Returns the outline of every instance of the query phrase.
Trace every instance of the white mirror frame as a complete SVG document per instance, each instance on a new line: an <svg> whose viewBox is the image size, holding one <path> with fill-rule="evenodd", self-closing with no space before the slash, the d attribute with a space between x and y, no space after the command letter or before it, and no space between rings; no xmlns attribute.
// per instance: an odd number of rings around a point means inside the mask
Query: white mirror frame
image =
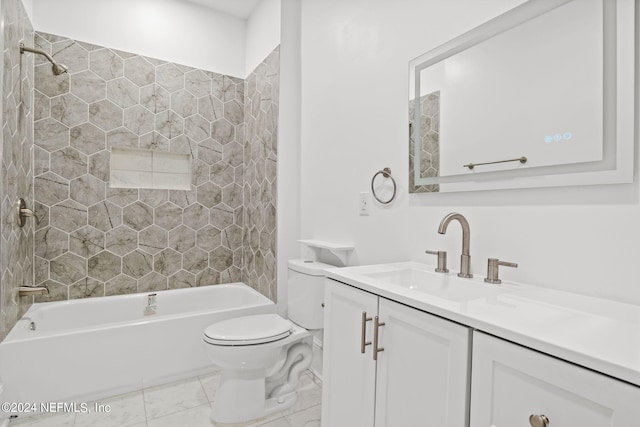
<svg viewBox="0 0 640 427"><path fill-rule="evenodd" d="M625 183L633 182L634 167L635 109L636 78L635 65L637 51L636 42L636 14L637 0L604 0L605 27L614 29L608 36L605 29L604 48L604 113L603 160L584 164L572 164L523 169L517 169L494 172L473 173L441 177L421 178L419 167L414 169L414 184L418 186L439 184L440 192L584 185ZM410 81L410 99L419 99L421 70L538 16L573 0L531 0L416 58L409 63ZM420 138L414 138L415 165L420 165ZM414 123L419 123L420 110L416 108ZM411 132L420 132L416 125Z"/></svg>

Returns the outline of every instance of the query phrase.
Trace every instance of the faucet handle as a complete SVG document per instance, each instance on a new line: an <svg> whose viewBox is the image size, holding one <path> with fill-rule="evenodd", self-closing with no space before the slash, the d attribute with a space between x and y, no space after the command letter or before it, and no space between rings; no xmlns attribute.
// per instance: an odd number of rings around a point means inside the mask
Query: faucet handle
<svg viewBox="0 0 640 427"><path fill-rule="evenodd" d="M437 268L434 270L437 272L444 273L448 273L449 271L447 268L447 252L445 251L432 251L426 250L425 252L426 254L437 255Z"/></svg>
<svg viewBox="0 0 640 427"><path fill-rule="evenodd" d="M39 219L35 214L33 210L27 208L25 200L21 197L16 204L17 211L17 215L16 219L18 227L22 227L25 225L27 217L33 217L37 224L41 223Z"/></svg>
<svg viewBox="0 0 640 427"><path fill-rule="evenodd" d="M487 272L487 276L484 280L485 282L495 284L499 284L503 282L499 278L499 266L503 266L508 267L517 268L518 264L510 262L502 261L496 258L489 258L488 261Z"/></svg>

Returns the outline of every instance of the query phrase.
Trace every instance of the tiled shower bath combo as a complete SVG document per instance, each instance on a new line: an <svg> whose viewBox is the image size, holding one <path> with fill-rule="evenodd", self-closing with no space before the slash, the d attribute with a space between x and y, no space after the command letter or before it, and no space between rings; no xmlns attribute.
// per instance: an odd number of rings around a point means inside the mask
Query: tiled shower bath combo
<svg viewBox="0 0 640 427"><path fill-rule="evenodd" d="M45 33L35 33L35 45L69 67L68 74L52 77L49 65L36 59L34 108L35 130L35 210L40 219L35 235L35 285L47 285L51 295L36 298L37 302L180 288L242 281L275 300L275 203L277 106L279 54L277 49L245 80L93 45ZM109 155L112 147L157 150L191 155L191 190L111 188L109 184Z"/></svg>

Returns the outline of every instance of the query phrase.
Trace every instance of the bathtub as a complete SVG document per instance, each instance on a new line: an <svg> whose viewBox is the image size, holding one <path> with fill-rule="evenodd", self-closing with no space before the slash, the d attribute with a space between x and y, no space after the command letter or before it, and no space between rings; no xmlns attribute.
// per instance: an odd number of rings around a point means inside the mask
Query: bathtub
<svg viewBox="0 0 640 427"><path fill-rule="evenodd" d="M0 345L0 379L5 385L4 402L86 402L172 381L207 373L215 369L206 356L201 337L205 327L217 321L244 315L276 312L275 304L253 289L241 283L78 300L33 304Z"/></svg>

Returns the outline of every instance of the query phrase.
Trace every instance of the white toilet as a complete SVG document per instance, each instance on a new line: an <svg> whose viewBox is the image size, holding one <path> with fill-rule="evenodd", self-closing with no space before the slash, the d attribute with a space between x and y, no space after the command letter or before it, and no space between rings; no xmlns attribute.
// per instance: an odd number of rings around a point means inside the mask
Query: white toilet
<svg viewBox="0 0 640 427"><path fill-rule="evenodd" d="M288 320L276 314L264 314L239 317L212 324L204 330L203 338L209 359L222 368L220 380L210 418L217 423L239 423L263 417L277 411L281 411L293 405L297 397L296 388L300 374L312 364L312 347L302 339L312 336L310 331L323 328L323 308L325 269L335 267L330 265L308 260L290 260L288 264Z"/></svg>

